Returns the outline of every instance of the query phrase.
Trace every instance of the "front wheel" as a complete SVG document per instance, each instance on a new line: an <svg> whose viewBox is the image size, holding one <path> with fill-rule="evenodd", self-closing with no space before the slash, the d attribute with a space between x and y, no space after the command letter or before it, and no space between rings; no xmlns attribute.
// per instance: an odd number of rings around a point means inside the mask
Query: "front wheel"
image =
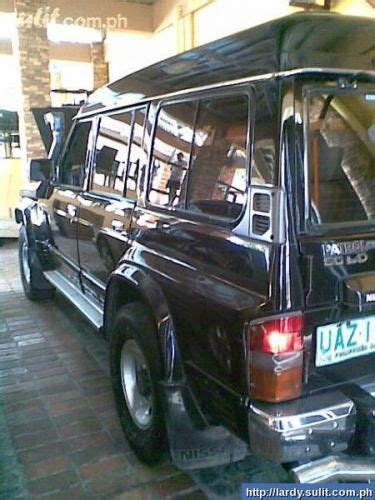
<svg viewBox="0 0 375 500"><path fill-rule="evenodd" d="M158 463L164 456L166 445L166 437L163 410L159 382L161 378L161 365L153 320L147 308L142 303L131 303L121 308L117 314L110 340L111 375L116 403L122 427L129 443L134 451L141 460L150 464Z"/></svg>
<svg viewBox="0 0 375 500"><path fill-rule="evenodd" d="M19 263L21 279L25 295L31 300L39 300L51 298L54 296L55 290L52 288L41 288L37 286L37 282L42 283L45 281L42 272L37 265L37 257L34 250L29 247L25 226L22 226L19 235Z"/></svg>

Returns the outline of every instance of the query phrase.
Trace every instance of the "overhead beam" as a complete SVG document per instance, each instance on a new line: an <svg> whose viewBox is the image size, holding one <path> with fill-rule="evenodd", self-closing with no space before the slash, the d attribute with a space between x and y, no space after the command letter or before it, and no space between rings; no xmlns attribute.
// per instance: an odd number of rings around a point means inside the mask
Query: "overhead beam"
<svg viewBox="0 0 375 500"><path fill-rule="evenodd" d="M91 62L91 52L89 44L71 43L65 42L55 43L49 42L50 54L50 60L63 60L79 62Z"/></svg>

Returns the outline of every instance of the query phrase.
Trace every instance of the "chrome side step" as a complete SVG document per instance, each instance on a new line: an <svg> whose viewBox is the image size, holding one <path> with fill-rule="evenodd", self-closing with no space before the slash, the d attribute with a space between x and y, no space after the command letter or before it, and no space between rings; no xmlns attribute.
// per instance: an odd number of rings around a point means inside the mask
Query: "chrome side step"
<svg viewBox="0 0 375 500"><path fill-rule="evenodd" d="M348 482L366 482L375 480L375 460L368 457L338 455L334 456L330 456L310 462L294 468L290 471L293 482L302 483L319 483L343 481Z"/></svg>
<svg viewBox="0 0 375 500"><path fill-rule="evenodd" d="M103 324L103 310L91 301L73 284L58 271L48 271L43 274L49 282L55 287L76 306L83 315L93 324L95 328L100 329Z"/></svg>

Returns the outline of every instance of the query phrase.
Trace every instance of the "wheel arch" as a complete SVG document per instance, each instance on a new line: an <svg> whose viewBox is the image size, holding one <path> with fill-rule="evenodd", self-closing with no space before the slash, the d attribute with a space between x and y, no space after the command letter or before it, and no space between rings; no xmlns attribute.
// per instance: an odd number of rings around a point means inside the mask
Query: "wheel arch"
<svg viewBox="0 0 375 500"><path fill-rule="evenodd" d="M160 285L150 276L143 270L132 264L125 263L121 265L117 270L113 272L108 282L107 287L104 311L104 333L108 339L111 334L113 323L116 313L120 307L132 302L142 302L149 310L155 322L156 340L159 348L164 376L168 380L173 380L182 378L182 363L180 357L173 318L166 298Z"/></svg>

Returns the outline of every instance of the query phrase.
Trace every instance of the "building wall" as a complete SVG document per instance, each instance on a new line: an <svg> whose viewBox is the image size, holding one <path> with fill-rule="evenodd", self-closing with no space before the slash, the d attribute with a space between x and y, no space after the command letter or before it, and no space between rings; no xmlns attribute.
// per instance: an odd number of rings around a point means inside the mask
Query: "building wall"
<svg viewBox="0 0 375 500"><path fill-rule="evenodd" d="M102 42L96 43L91 43L91 59L93 71L93 84L94 90L108 83L109 79L109 75L108 64L105 58L105 48Z"/></svg>

